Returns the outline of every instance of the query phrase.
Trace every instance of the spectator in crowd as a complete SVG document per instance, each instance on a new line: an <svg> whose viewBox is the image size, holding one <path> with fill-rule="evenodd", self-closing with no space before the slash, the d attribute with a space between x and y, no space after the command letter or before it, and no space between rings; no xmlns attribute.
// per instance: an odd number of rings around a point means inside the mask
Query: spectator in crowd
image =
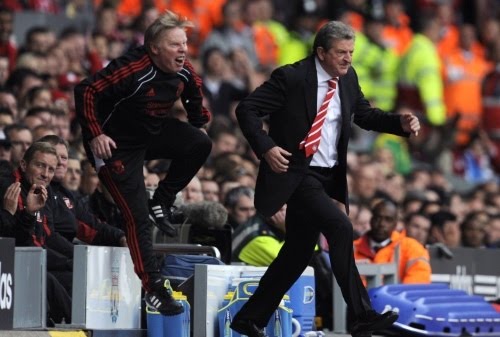
<svg viewBox="0 0 500 337"><path fill-rule="evenodd" d="M53 228L70 242L73 242L75 238L89 244L112 246L127 246L125 235L122 231L98 221L85 203L86 199L82 199L78 200L73 192L64 187L62 183L68 170L68 145L66 141L60 137L55 135L50 135L42 138L37 142L46 142L54 146L58 157L58 161L54 175L50 183L50 188L49 197L55 199L49 210L50 219L53 223Z"/></svg>
<svg viewBox="0 0 500 337"><path fill-rule="evenodd" d="M58 136L67 141L69 141L71 136L70 133L70 118L68 114L64 111L60 109L53 109L52 112L52 124Z"/></svg>
<svg viewBox="0 0 500 337"><path fill-rule="evenodd" d="M363 30L356 33L356 37L355 46L356 52L353 56L353 66L356 68L360 84L366 99L370 101L375 106L387 111L392 111L395 102L398 61L398 57L392 49L384 47L382 34L384 26L383 20L372 15L367 15L364 19Z"/></svg>
<svg viewBox="0 0 500 337"><path fill-rule="evenodd" d="M25 151L30 147L33 141L32 135L31 131L27 127L20 124L13 124L5 128L4 132L7 137L11 143L12 147L11 152L11 163L14 168L17 168L24 155Z"/></svg>
<svg viewBox="0 0 500 337"><path fill-rule="evenodd" d="M359 261L363 260L373 263L385 263L394 262L398 257L398 281L402 283L430 283L431 271L430 260L428 251L421 243L410 237L403 235L395 230L397 225L398 213L397 207L393 202L386 200L381 200L376 203L372 209L371 230L360 238L354 241L354 251L355 259Z"/></svg>
<svg viewBox="0 0 500 337"><path fill-rule="evenodd" d="M24 97L24 101L22 103L22 109L26 111L26 115L28 110L35 107L49 109L53 106L52 93L48 87L44 86L36 86L29 89Z"/></svg>
<svg viewBox="0 0 500 337"><path fill-rule="evenodd" d="M456 48L449 50L443 61L444 97L447 114L449 118L459 115L456 132L456 144L461 147L465 146L470 140L473 133L478 127L481 120L482 108L481 85L484 77L491 67L484 57L475 54L472 49L476 38L476 34L474 26L470 24L463 24L458 30L459 34Z"/></svg>
<svg viewBox="0 0 500 337"><path fill-rule="evenodd" d="M428 216L425 215L418 212L413 212L405 216L404 221L405 232L407 236L414 239L424 246L427 244L429 234L431 226L431 222Z"/></svg>
<svg viewBox="0 0 500 337"><path fill-rule="evenodd" d="M113 198L109 192L103 184L99 182L95 190L91 195L87 196L88 200L89 207L99 220L122 230L126 230L124 218L119 208L116 204Z"/></svg>
<svg viewBox="0 0 500 337"><path fill-rule="evenodd" d="M48 106L35 106L27 110L25 115L26 117L30 116L34 116L39 118L42 120L43 124L51 126L52 124L53 110Z"/></svg>
<svg viewBox="0 0 500 337"><path fill-rule="evenodd" d="M65 188L73 193L77 196L79 196L79 189L81 181L82 170L81 169L81 163L78 157L70 152L68 157L67 170L62 181L61 182L64 188Z"/></svg>
<svg viewBox="0 0 500 337"><path fill-rule="evenodd" d="M18 101L16 97L13 92L8 89L4 88L0 88L0 107L4 107L8 108L12 111L15 122L16 121L20 118L19 114L18 105Z"/></svg>
<svg viewBox="0 0 500 337"><path fill-rule="evenodd" d="M500 172L500 120L498 116L500 113L500 101L497 99L500 95L500 20L496 20L498 34L496 34L492 44L491 57L494 67L485 77L482 83L482 88L481 93L483 110L481 124L484 130L493 143L496 152L492 159L492 165L495 169L496 173Z"/></svg>
<svg viewBox="0 0 500 337"><path fill-rule="evenodd" d="M11 160L11 150L12 146L11 142L7 139L6 138L4 133L0 131L0 160L4 161L8 161L10 166Z"/></svg>
<svg viewBox="0 0 500 337"><path fill-rule="evenodd" d="M226 195L225 194L224 205L228 212L228 223L234 230L249 220L253 215L254 217L256 211L254 205L254 191L251 187L238 186L228 191Z"/></svg>
<svg viewBox="0 0 500 337"><path fill-rule="evenodd" d="M202 192L203 194L204 200L208 201L219 202L219 198L220 190L219 184L215 181L211 179L200 179Z"/></svg>
<svg viewBox="0 0 500 337"><path fill-rule="evenodd" d="M222 130L213 136L213 144L211 153L212 159L224 153L229 154L235 153L237 149L239 140L235 133L229 130Z"/></svg>
<svg viewBox="0 0 500 337"><path fill-rule="evenodd" d="M494 55L497 42L498 38L500 35L500 21L498 18L491 16L490 12L486 13L487 18L478 22L476 26L478 25L479 38L481 42L484 49L483 53L487 60L495 62L496 57L499 57Z"/></svg>
<svg viewBox="0 0 500 337"><path fill-rule="evenodd" d="M208 101L210 107L214 114L214 117L221 116L232 121L233 119L230 115L231 104L244 98L249 92L248 87L248 83L241 83L232 71L228 56L223 53L219 48L213 47L205 51L202 58L204 72L203 81L203 92L204 96ZM251 71L249 75L253 73Z"/></svg>
<svg viewBox="0 0 500 337"><path fill-rule="evenodd" d="M68 276L72 271L73 245L55 232L51 222L48 222L46 203L51 202L49 198L48 187L56 169L57 163L57 154L53 146L47 143L36 143L29 147L20 163L20 167L10 176L2 176L0 183L0 190L3 196L13 183L19 184L20 190L17 209L14 215L15 219L15 225L13 235L16 239L16 246L36 246L43 247L47 252L47 298L50 310L50 315L57 323L61 323L64 318L71 322L71 306L69 294L72 291L64 291L71 289L72 278Z"/></svg>
<svg viewBox="0 0 500 337"><path fill-rule="evenodd" d="M17 210L18 204L18 200L21 190L21 186L19 182L14 182L6 188L3 198L2 207L0 211L0 237L14 237L14 229L16 225L16 221L15 216ZM0 159L0 179L4 179L12 174L12 168L10 164L7 160Z"/></svg>
<svg viewBox="0 0 500 337"><path fill-rule="evenodd" d="M468 214L460 225L460 229L462 234L462 247L479 248L485 248L486 240L486 229L489 221L489 217L486 212L480 211L472 212Z"/></svg>
<svg viewBox="0 0 500 337"><path fill-rule="evenodd" d="M12 111L9 108L5 107L0 107L0 130L4 130L5 127L14 123L14 119Z"/></svg>
<svg viewBox="0 0 500 337"><path fill-rule="evenodd" d="M405 181L404 177L400 174L396 173L393 171L384 176L385 179L379 188L378 194L390 199L398 205L402 204L406 195L406 188Z"/></svg>
<svg viewBox="0 0 500 337"><path fill-rule="evenodd" d="M200 179L196 176L194 176L188 184L182 189L181 193L184 204L188 204L200 202L204 200Z"/></svg>
<svg viewBox="0 0 500 337"><path fill-rule="evenodd" d="M352 195L359 199L361 203L369 204L376 194L378 187L377 181L379 177L377 170L377 164L373 163L369 163L364 165L359 166L357 170L353 172L353 188Z"/></svg>
<svg viewBox="0 0 500 337"><path fill-rule="evenodd" d="M46 275L47 295L47 315L48 321L45 323L50 327L57 323L65 322L71 323L71 299L68 293L55 277L48 271ZM3 198L3 206L1 210L0 227L0 237L15 237L14 230L16 226L16 216L21 190L21 182L13 182L7 189ZM7 161L1 161L0 166L2 179L6 176L12 174L12 169ZM26 201L31 202L30 197Z"/></svg>
<svg viewBox="0 0 500 337"><path fill-rule="evenodd" d="M43 123L42 119L37 116L30 116L26 115L21 121L21 125L22 124L26 126L33 132L34 129L38 126L43 124Z"/></svg>
<svg viewBox="0 0 500 337"><path fill-rule="evenodd" d="M67 292L64 288L50 272L48 272L46 281L47 289L47 314L48 320L46 323L48 327L53 326L53 323L71 322L71 299ZM15 215L17 210L19 198L21 191L21 186L20 182L14 182L6 189L3 201L3 206L0 212L0 237L14 237L14 229L16 225L16 220ZM2 166L6 164L11 165L6 162L2 162Z"/></svg>
<svg viewBox="0 0 500 337"><path fill-rule="evenodd" d="M25 97L28 91L34 87L43 86L43 81L39 74L37 74L34 70L26 68L16 68L10 75L6 83L6 88L12 91L16 98L18 102L25 102ZM25 112L24 107L19 104L19 108L20 116L18 117L23 117Z"/></svg>
<svg viewBox="0 0 500 337"><path fill-rule="evenodd" d="M496 213L490 217L490 220L487 225L486 230L486 236L485 240L486 242L486 246L489 248L500 248L500 213Z"/></svg>
<svg viewBox="0 0 500 337"><path fill-rule="evenodd" d="M23 47L19 51L19 53L23 53L30 52L41 55L45 55L52 46L55 41L54 38L54 33L49 27L45 26L33 26L26 31L25 38L25 43Z"/></svg>
<svg viewBox="0 0 500 337"><path fill-rule="evenodd" d="M464 151L462 157L458 160L462 163L458 165L463 166L463 176L466 181L475 184L484 183L491 180L495 180L495 174L494 169L492 166L493 158L496 154L496 149L490 141L485 132L479 129L479 132L471 135L471 139Z"/></svg>
<svg viewBox="0 0 500 337"><path fill-rule="evenodd" d="M403 1L399 0L388 0L384 2L384 18L385 20L382 34L383 44L395 52L399 56L403 55L410 43L413 35L413 32L410 27L410 19L405 11Z"/></svg>
<svg viewBox="0 0 500 337"><path fill-rule="evenodd" d="M431 222L431 226L428 241L430 244L434 244L439 243L443 244L449 248L455 248L460 246L461 242L461 233L459 224L457 218L454 214L444 210L438 212L430 215Z"/></svg>
<svg viewBox="0 0 500 337"><path fill-rule="evenodd" d="M56 131L55 130L52 126L51 124L41 124L37 126L32 130L32 137L34 141L36 141L45 136L50 135L56 135Z"/></svg>
<svg viewBox="0 0 500 337"><path fill-rule="evenodd" d="M99 178L97 173L91 162L87 159L81 160L82 173L81 182L79 190L82 196L89 196L93 194L97 187L99 182Z"/></svg>
<svg viewBox="0 0 500 337"><path fill-rule="evenodd" d="M12 10L4 6L0 6L0 56L4 56L8 58L11 71L13 69L16 62L17 54L17 48L12 38L13 31L14 25L14 14Z"/></svg>
<svg viewBox="0 0 500 337"><path fill-rule="evenodd" d="M258 214L251 217L244 223L237 227L232 236L232 260L245 263L252 266L269 266L276 257L284 242L285 232L285 227L286 205L284 205L277 213L268 218L265 218Z"/></svg>
<svg viewBox="0 0 500 337"><path fill-rule="evenodd" d="M459 30L457 26L457 20L455 13L454 5L452 1L441 1L434 4L433 9L437 15L440 28L439 41L438 39L437 46L439 55L443 58L445 58L455 51L459 45L460 36Z"/></svg>
<svg viewBox="0 0 500 337"><path fill-rule="evenodd" d="M168 11L147 28L144 45L128 52L126 56L114 60L106 68L81 82L75 89L76 113L80 123L88 158L92 162L104 184L121 210L126 222L127 240L136 271L146 292L146 305L166 315L183 313L183 306L173 299L168 279L161 276L157 262L153 254L149 213L157 226L173 237L176 232L169 219L176 194L185 187L202 166L211 151L211 142L205 133L199 130L209 122L211 113L202 106L201 81L187 58L187 39L185 30L192 23L172 12ZM173 158L167 177L161 181L152 198L148 200L143 178L143 161L157 158ZM167 112L179 98L186 112L189 124L167 116ZM129 109L132 103L136 109Z"/></svg>
<svg viewBox="0 0 500 337"><path fill-rule="evenodd" d="M158 188L159 183L161 180L160 176L158 174L154 172L150 172L147 168L148 167L144 167L144 181L146 189L149 195L149 198L152 198L156 189Z"/></svg>
<svg viewBox="0 0 500 337"><path fill-rule="evenodd" d="M363 203L356 202L355 205L356 205L355 210L351 210L353 204L350 202L350 208L349 217L352 223L354 232L354 238L356 239L363 235L370 230L370 222L372 215L370 207Z"/></svg>
<svg viewBox="0 0 500 337"><path fill-rule="evenodd" d="M5 84L7 80L10 73L10 68L8 57L0 55L0 87L3 87Z"/></svg>
<svg viewBox="0 0 500 337"><path fill-rule="evenodd" d="M411 139L411 146L418 149L421 153L421 157L416 159L426 162L432 162L436 160L437 156L446 145L434 146L429 145L432 139L429 134L437 132L434 127L446 124L446 112L444 103L443 84L441 76L441 62L437 50L436 44L439 38L440 26L436 15L429 13L419 15L416 33L401 60L398 72L398 93L396 103L396 108L405 107L410 108L421 116L425 117L422 130L422 137ZM443 144L443 140L450 141L440 133L436 135Z"/></svg>
<svg viewBox="0 0 500 337"><path fill-rule="evenodd" d="M243 23L243 19L242 4L238 1L227 1L222 8L223 19L222 20L222 24L214 28L206 38L201 47L201 55L205 54L205 51L215 47L222 51L225 55L229 55L238 49L241 49L249 58L254 69L258 64L257 56L253 40L251 27L248 26Z"/></svg>
<svg viewBox="0 0 500 337"><path fill-rule="evenodd" d="M62 75L84 76L83 75L87 74L90 63L88 59L88 53L85 35L74 26L70 26L61 31L59 35L59 45L67 59L68 65L67 73Z"/></svg>

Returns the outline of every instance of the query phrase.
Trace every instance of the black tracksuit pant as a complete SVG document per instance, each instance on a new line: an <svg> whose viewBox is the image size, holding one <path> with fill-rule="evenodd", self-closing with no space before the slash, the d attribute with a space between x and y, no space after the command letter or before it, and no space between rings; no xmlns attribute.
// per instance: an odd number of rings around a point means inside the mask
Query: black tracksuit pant
<svg viewBox="0 0 500 337"><path fill-rule="evenodd" d="M105 161L106 165L99 169L99 177L110 193L121 211L125 221L124 227L135 271L140 278L144 288L148 291L151 283L159 277L159 268L152 249L151 224L149 219L148 200L144 183L143 166L145 160L164 158L172 159L167 176L159 185L153 198L168 206L174 202L176 194L185 187L203 165L211 150L211 140L206 134L191 125L175 119L168 119L165 123L163 130L159 135L151 136L135 146L128 146L118 143L111 159Z"/></svg>

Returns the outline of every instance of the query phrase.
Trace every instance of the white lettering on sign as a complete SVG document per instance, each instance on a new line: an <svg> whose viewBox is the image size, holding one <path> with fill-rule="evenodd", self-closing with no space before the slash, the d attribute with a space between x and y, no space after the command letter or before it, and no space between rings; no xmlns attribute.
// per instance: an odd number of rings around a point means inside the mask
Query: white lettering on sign
<svg viewBox="0 0 500 337"><path fill-rule="evenodd" d="M5 309L10 310L12 306L12 274L10 273L2 273L1 270L1 261L0 264L0 309L3 310Z"/></svg>

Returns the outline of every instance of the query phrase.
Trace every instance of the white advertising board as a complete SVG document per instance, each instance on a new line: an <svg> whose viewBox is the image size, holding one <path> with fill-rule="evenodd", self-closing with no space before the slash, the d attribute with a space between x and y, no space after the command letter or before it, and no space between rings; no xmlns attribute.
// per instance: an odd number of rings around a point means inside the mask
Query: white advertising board
<svg viewBox="0 0 500 337"><path fill-rule="evenodd" d="M73 324L81 325L89 329L140 329L141 304L141 283L134 271L133 265L128 248L116 247L82 246L75 246L73 285L73 302L72 306Z"/></svg>

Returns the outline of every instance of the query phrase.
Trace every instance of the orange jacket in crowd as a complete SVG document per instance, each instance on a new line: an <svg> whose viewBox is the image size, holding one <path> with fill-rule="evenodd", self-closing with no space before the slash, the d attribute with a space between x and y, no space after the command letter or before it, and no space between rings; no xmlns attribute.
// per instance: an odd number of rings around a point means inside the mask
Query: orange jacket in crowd
<svg viewBox="0 0 500 337"><path fill-rule="evenodd" d="M227 0L152 0L153 4L160 13L164 13L166 9L172 11L181 16L185 16L195 24L195 28L188 31L190 44L190 52L196 55L197 49L201 43L205 39L215 26L221 24L222 20L222 7ZM118 5L117 10L119 16L133 18L139 16L142 10L143 0L121 0ZM96 3L102 2L99 0L95 0Z"/></svg>
<svg viewBox="0 0 500 337"><path fill-rule="evenodd" d="M406 236L394 230L391 237L391 243L381 249L376 253L372 251L369 238L366 234L354 241L354 256L356 260L367 260L372 263L391 263L394 259L396 248L399 247L398 282L407 284L416 283L431 283L431 273L430 258L427 249L414 239Z"/></svg>
<svg viewBox="0 0 500 337"><path fill-rule="evenodd" d="M481 83L487 72L491 69L491 65L483 58L476 55L472 52L468 53L456 48L456 50L443 59L444 87L444 97L448 117L452 117L459 113L461 117L458 123L457 144L464 145L468 143L470 134L478 127L481 121L482 109Z"/></svg>
<svg viewBox="0 0 500 337"><path fill-rule="evenodd" d="M345 12L342 21L350 26L357 32L361 31L363 30L364 20L363 15L355 11L352 10Z"/></svg>
<svg viewBox="0 0 500 337"><path fill-rule="evenodd" d="M459 46L459 38L460 34L457 26L453 25L448 25L444 28L444 32L442 36L437 45L438 52L441 58L445 58L456 50Z"/></svg>
<svg viewBox="0 0 500 337"><path fill-rule="evenodd" d="M410 23L409 17L403 14L398 17L399 25L395 26L389 24L385 24L382 33L382 38L386 46L392 50L399 56L403 55L410 43L413 35L413 32L409 25Z"/></svg>
<svg viewBox="0 0 500 337"><path fill-rule="evenodd" d="M259 22L255 22L252 27L253 32L254 44L259 64L265 67L274 68L278 64L279 48L271 31L263 24Z"/></svg>

